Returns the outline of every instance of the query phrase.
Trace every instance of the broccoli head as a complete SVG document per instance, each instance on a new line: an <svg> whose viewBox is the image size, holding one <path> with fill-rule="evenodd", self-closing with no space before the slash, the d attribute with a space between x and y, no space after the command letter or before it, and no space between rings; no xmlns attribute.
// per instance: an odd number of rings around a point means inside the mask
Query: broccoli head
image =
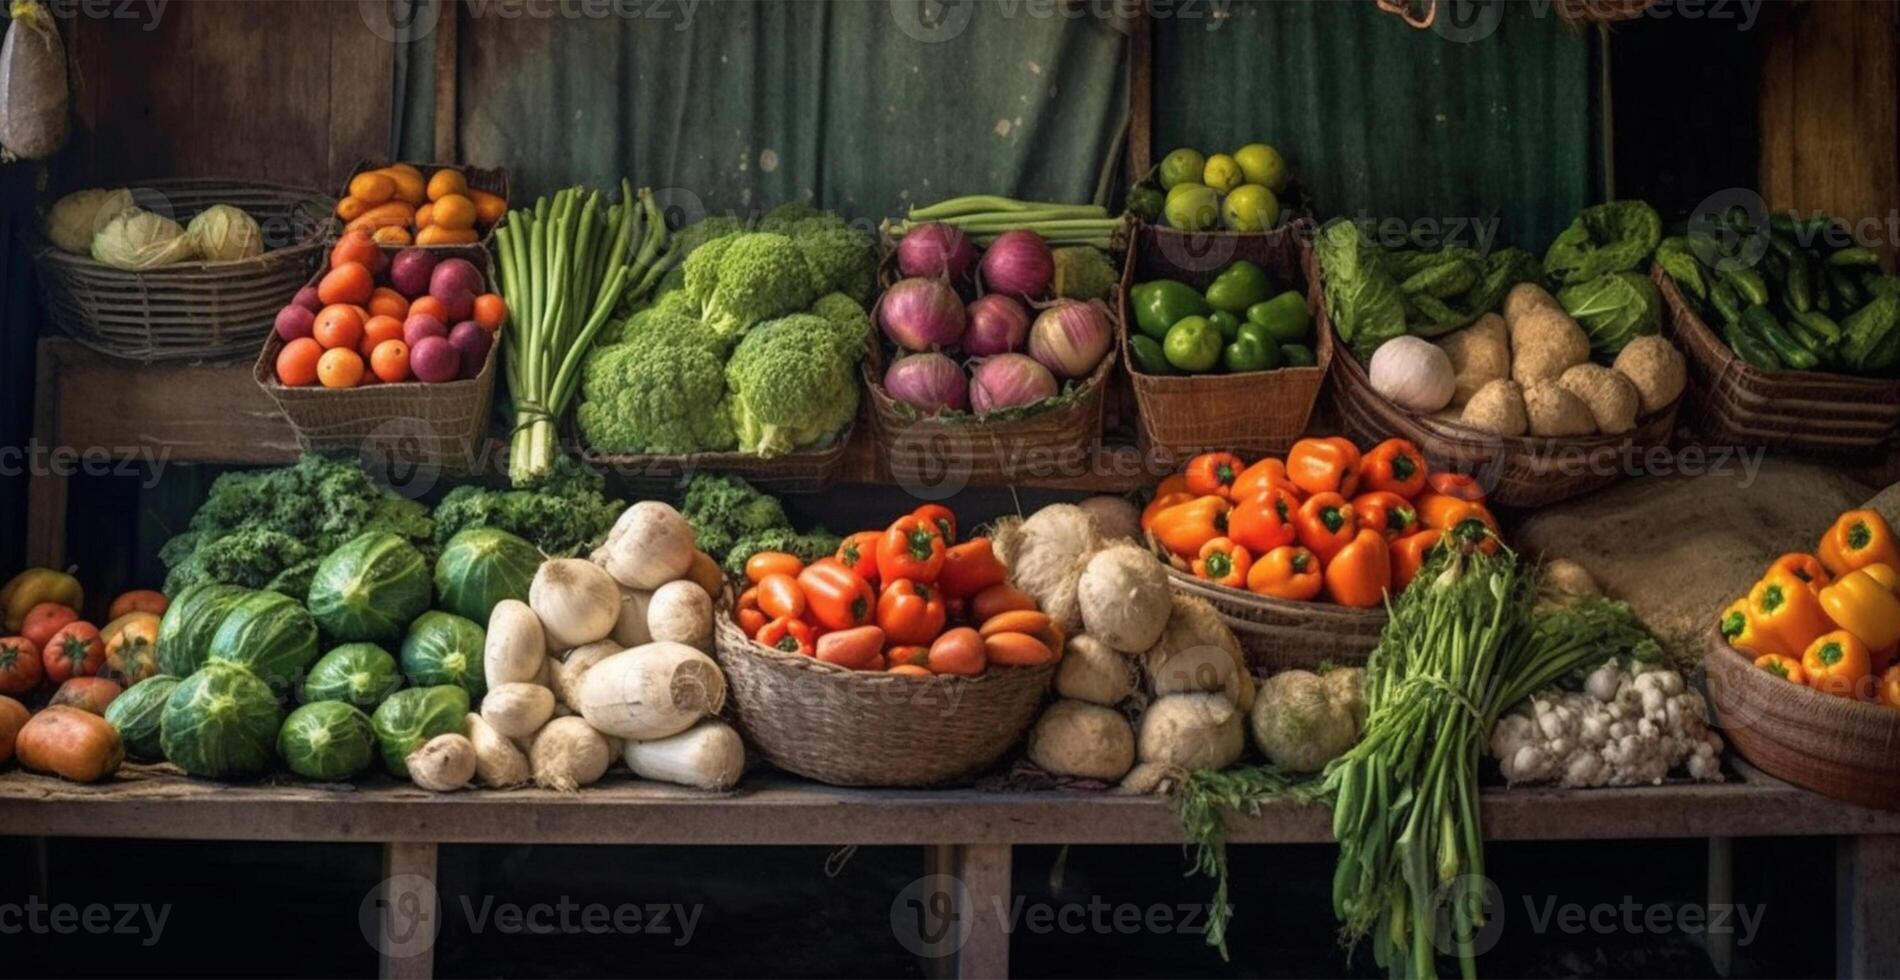
<svg viewBox="0 0 1900 980"><path fill-rule="evenodd" d="M642 343L662 346L692 345L723 351L727 340L716 335L695 316L682 310L680 303L660 303L632 315L619 327L618 332L607 344Z"/></svg>
<svg viewBox="0 0 1900 980"><path fill-rule="evenodd" d="M673 247L681 257L689 256L700 247L712 241L729 236L745 230L745 224L739 217L731 215L710 215L680 229L672 235Z"/></svg>
<svg viewBox="0 0 1900 980"><path fill-rule="evenodd" d="M795 200L780 204L764 214L759 221L757 230L789 235L793 234L793 230L811 219L828 219L832 221L842 223L834 214L813 207L806 202Z"/></svg>
<svg viewBox="0 0 1900 980"><path fill-rule="evenodd" d="M833 325L819 317L806 314L760 324L738 345L726 367L726 379L731 392L732 421L741 449L765 457L782 455L799 448L816 445L836 435L850 423L857 410L858 387L852 374L855 359L846 355Z"/></svg>
<svg viewBox="0 0 1900 980"><path fill-rule="evenodd" d="M445 545L458 531L473 527L493 527L518 535L552 556L581 557L604 537L625 506L622 502L605 496L605 477L566 455L559 455L540 485L532 489L501 490L477 485L462 485L450 491L434 509L437 545Z"/></svg>
<svg viewBox="0 0 1900 980"><path fill-rule="evenodd" d="M833 292L820 297L811 307L809 313L827 321L843 343L843 349L849 359L855 362L863 351L870 333L870 319L862 305L851 297L840 292Z"/></svg>
<svg viewBox="0 0 1900 980"><path fill-rule="evenodd" d="M687 453L733 449L736 442L730 417L721 356L715 348L694 342L663 342L651 338L597 349L586 362L582 382L582 398L575 415L580 433L594 449L610 452Z"/></svg>
<svg viewBox="0 0 1900 980"><path fill-rule="evenodd" d="M734 338L761 322L806 308L819 293L799 249L785 236L767 233L746 233L714 241L694 252L686 261L685 288L690 298L700 303L704 320L717 334Z"/></svg>
<svg viewBox="0 0 1900 980"><path fill-rule="evenodd" d="M867 302L875 288L876 260L871 237L833 217L828 220L814 218L804 222L802 227L789 234L806 265L819 293L842 292L860 304Z"/></svg>

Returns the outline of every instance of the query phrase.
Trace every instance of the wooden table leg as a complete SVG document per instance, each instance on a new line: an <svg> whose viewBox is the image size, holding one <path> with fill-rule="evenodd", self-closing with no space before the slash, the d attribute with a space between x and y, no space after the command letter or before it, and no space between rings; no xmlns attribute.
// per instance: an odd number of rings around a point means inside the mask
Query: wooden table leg
<svg viewBox="0 0 1900 980"><path fill-rule="evenodd" d="M957 975L964 980L1003 980L1009 976L1009 918L1012 896L1012 853L1009 844L967 845L957 848L957 875L963 883L963 895L968 907L959 910L973 925L957 954Z"/></svg>
<svg viewBox="0 0 1900 980"><path fill-rule="evenodd" d="M65 552L68 491L68 476L53 466L51 459L28 456L21 461L28 473L25 561L30 566L62 567ZM35 387L35 413L32 449L46 454L59 445L56 413L58 374L56 360L42 340L37 357Z"/></svg>
<svg viewBox="0 0 1900 980"><path fill-rule="evenodd" d="M1733 839L1725 837L1709 838L1707 843L1706 910L1733 906ZM1731 976L1735 935L1733 931L1716 932L1712 930L1704 934L1712 970L1717 977Z"/></svg>
<svg viewBox="0 0 1900 980"><path fill-rule="evenodd" d="M1900 835L1841 837L1837 842L1836 867L1836 975L1843 977L1866 978L1900 976L1900 931L1894 928L1893 911L1900 906Z"/></svg>
<svg viewBox="0 0 1900 980"><path fill-rule="evenodd" d="M435 888L438 849L435 843L400 842L384 844L383 878L376 901L377 931L375 942L381 956L380 976L386 980L428 980L433 974L433 946L439 931L441 909Z"/></svg>

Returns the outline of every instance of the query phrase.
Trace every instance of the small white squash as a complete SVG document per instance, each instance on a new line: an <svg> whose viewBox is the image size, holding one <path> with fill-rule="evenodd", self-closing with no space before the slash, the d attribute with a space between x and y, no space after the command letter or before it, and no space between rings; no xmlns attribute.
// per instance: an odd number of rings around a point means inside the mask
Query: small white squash
<svg viewBox="0 0 1900 980"><path fill-rule="evenodd" d="M1419 413L1433 413L1449 405L1457 391L1457 375L1450 359L1443 349L1419 337L1403 335L1381 344L1374 353L1369 366L1370 383L1375 392L1405 409Z"/></svg>
<svg viewBox="0 0 1900 980"><path fill-rule="evenodd" d="M646 741L627 740L622 755L630 770L642 778L672 783L709 790L726 790L736 785L744 768L745 756L742 740L733 728L715 719L705 719L683 732L666 738Z"/></svg>
<svg viewBox="0 0 1900 980"><path fill-rule="evenodd" d="M677 734L723 706L727 683L717 664L706 654L679 643L658 641L608 657L586 672L572 706L595 728L604 734L636 740L654 740Z"/></svg>

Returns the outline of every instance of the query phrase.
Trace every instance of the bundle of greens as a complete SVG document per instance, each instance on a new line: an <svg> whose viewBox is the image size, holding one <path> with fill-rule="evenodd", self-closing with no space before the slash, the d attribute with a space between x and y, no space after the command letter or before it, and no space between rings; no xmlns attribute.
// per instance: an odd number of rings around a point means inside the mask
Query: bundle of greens
<svg viewBox="0 0 1900 980"><path fill-rule="evenodd" d="M433 526L427 507L376 484L355 461L307 453L294 466L219 475L185 530L162 545L159 557L168 569L164 592L172 596L199 582L218 582L277 591L302 598L319 559L366 531L389 531L425 549L431 548Z"/></svg>
<svg viewBox="0 0 1900 980"><path fill-rule="evenodd" d="M1433 339L1456 330L1498 307L1512 286L1538 278L1536 259L1518 248L1505 248L1486 254L1455 246L1432 249L1385 249L1368 236L1359 224L1344 218L1331 221L1320 230L1315 250L1325 280L1329 316L1338 335L1361 360L1368 360L1382 343L1405 334Z"/></svg>
<svg viewBox="0 0 1900 980"><path fill-rule="evenodd" d="M819 526L801 534L792 525L779 499L760 491L739 477L698 473L688 482L680 510L694 529L696 546L720 562L730 575L741 577L747 560L760 551L781 551L791 553L808 563L836 552L842 539Z"/></svg>
<svg viewBox="0 0 1900 980"><path fill-rule="evenodd" d="M1548 248L1543 261L1543 274L1558 287L1556 297L1567 313L1587 331L1593 352L1601 356L1613 356L1636 337L1660 333L1662 296L1647 275L1647 263L1661 242L1661 218L1654 209L1644 201L1614 201L1585 208Z"/></svg>
<svg viewBox="0 0 1900 980"><path fill-rule="evenodd" d="M539 485L531 490L500 490L468 484L451 490L437 505L434 512L435 544L443 547L456 533L471 527L491 527L510 532L526 540L551 557L583 557L604 538L626 505L605 495L605 477L565 456L557 457Z"/></svg>

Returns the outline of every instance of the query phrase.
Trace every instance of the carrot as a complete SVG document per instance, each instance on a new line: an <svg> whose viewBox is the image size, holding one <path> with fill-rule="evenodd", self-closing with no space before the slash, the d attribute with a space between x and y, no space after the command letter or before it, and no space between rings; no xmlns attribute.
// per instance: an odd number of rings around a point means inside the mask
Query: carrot
<svg viewBox="0 0 1900 980"><path fill-rule="evenodd" d="M19 701L10 697L0 696L0 766L11 760L14 753L16 740L22 727L28 722L31 714Z"/></svg>
<svg viewBox="0 0 1900 980"><path fill-rule="evenodd" d="M1047 614L1033 610L1010 610L988 617L983 621L979 631L984 638L1003 632L1016 632L1034 635L1046 629L1052 622Z"/></svg>
<svg viewBox="0 0 1900 980"><path fill-rule="evenodd" d="M50 699L48 704L69 706L102 716L107 706L123 691L123 687L116 681L109 678L92 676L88 677L73 677L63 682Z"/></svg>
<svg viewBox="0 0 1900 980"><path fill-rule="evenodd" d="M970 598L969 615L974 622L983 622L1000 613L1016 610L1034 610L1038 608L1034 599L1021 590L1006 583L987 587Z"/></svg>
<svg viewBox="0 0 1900 980"><path fill-rule="evenodd" d="M1054 660L1054 653L1043 642L1028 634L1016 632L1003 632L984 638L985 654L990 663L1005 666L1037 666Z"/></svg>
<svg viewBox="0 0 1900 980"><path fill-rule="evenodd" d="M875 626L862 626L853 628L828 632L819 637L816 647L817 659L855 670L880 670L884 668L883 648L885 639L883 630Z"/></svg>
<svg viewBox="0 0 1900 980"><path fill-rule="evenodd" d="M982 674L987 666L984 640L975 630L968 627L959 627L946 632L931 645L927 659L927 666L933 673L963 676L974 676Z"/></svg>
<svg viewBox="0 0 1900 980"><path fill-rule="evenodd" d="M20 763L27 769L51 773L76 782L96 782L115 773L124 759L123 745L117 729L101 717L73 707L55 704L34 715L19 731L15 745Z"/></svg>

